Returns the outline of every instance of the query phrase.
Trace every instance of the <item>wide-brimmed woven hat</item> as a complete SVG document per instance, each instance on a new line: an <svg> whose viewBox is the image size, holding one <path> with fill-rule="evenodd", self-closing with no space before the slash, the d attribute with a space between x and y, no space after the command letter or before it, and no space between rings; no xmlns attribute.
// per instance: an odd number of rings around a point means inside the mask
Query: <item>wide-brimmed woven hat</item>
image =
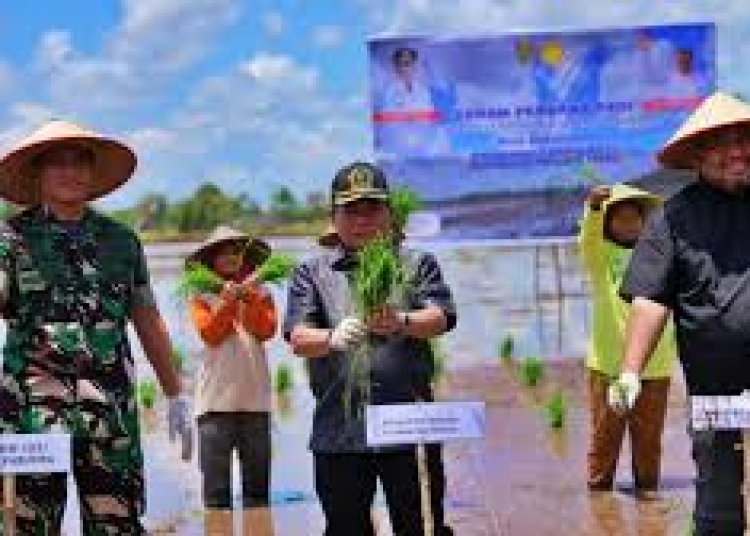
<svg viewBox="0 0 750 536"><path fill-rule="evenodd" d="M33 205L39 203L37 186L35 182L36 172L33 168L36 158L59 143L74 143L90 149L94 156L94 182L89 200L93 200L109 193L128 180L134 172L137 161L135 152L123 143L86 129L71 122L53 119L23 139L0 160L0 196L18 205Z"/></svg>
<svg viewBox="0 0 750 536"><path fill-rule="evenodd" d="M722 92L716 92L701 103L673 136L666 143L659 152L657 156L659 162L666 167L677 169L690 169L695 166L691 159L695 154L693 150L693 144L702 137L710 137L712 132L725 127L738 125L747 126L750 130L750 105L732 96Z"/></svg>
<svg viewBox="0 0 750 536"><path fill-rule="evenodd" d="M246 234L226 226L219 226L202 242L194 252L187 256L186 261L186 265L191 263L198 262L205 264L210 264L210 260L217 246L230 242L238 243L244 247L245 262L257 266L261 264L267 259L271 252L271 247L263 240L256 238L252 238Z"/></svg>

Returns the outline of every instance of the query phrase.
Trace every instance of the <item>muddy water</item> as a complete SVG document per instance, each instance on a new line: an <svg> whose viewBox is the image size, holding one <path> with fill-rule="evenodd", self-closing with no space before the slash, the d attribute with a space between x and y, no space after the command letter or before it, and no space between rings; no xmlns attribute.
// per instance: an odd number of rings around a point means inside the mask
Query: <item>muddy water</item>
<svg viewBox="0 0 750 536"><path fill-rule="evenodd" d="M692 497L692 470L684 427L683 390L679 384L673 389L665 440L664 479L666 488L660 501L638 502L628 490L632 484L626 447L618 473L618 491L591 497L585 490L585 465L588 429L583 372L579 361L584 351L588 317L585 287L571 246L526 247L473 244L432 243L429 248L435 251L456 297L460 318L456 331L443 338L442 345L448 356L448 373L439 390L442 399L486 400L488 413L488 432L485 440L447 444L445 454L448 476L447 515L458 535L516 535L685 534ZM293 368L295 387L288 397L278 400L274 426L273 511L278 535L309 536L322 533L323 517L314 495L310 456L306 449L313 403L305 382L302 361L290 355L284 342L277 338L266 347L273 370L282 362ZM195 461L183 463L164 433L163 400L159 400L153 414L143 415L148 495L148 525L155 534L201 535L200 475ZM189 385L200 367L200 343L190 327L183 307L173 296L177 271L189 246L171 245L147 248L157 298L176 344L189 355L184 381ZM518 356L539 356L547 363L545 381L536 389L522 388L515 367L502 365L497 357L499 341L510 333ZM566 424L561 431L551 431L540 408L550 393L562 387L568 406ZM311 244L303 239L276 242L277 248L300 256L309 250ZM381 535L390 534L382 497L377 497L374 515L379 521ZM66 535L78 534L74 499L66 519ZM285 288L272 289L281 312L285 304ZM140 357L139 377L152 377L150 368Z"/></svg>

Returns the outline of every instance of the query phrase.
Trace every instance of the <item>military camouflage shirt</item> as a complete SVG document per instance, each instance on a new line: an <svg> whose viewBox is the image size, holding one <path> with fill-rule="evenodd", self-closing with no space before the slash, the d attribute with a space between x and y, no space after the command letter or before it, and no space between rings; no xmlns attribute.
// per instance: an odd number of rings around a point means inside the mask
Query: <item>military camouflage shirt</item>
<svg viewBox="0 0 750 536"><path fill-rule="evenodd" d="M109 462L129 464L140 459L137 416L134 393L134 364L127 337L126 326L134 306L154 304L142 247L134 232L88 208L80 222L73 225L63 224L40 206L26 210L4 223L0 229L0 295L3 299L2 313L7 323L7 336L3 352L3 372L0 384L0 431L23 433L66 430L76 437L100 440L113 448L108 451L119 459Z"/></svg>

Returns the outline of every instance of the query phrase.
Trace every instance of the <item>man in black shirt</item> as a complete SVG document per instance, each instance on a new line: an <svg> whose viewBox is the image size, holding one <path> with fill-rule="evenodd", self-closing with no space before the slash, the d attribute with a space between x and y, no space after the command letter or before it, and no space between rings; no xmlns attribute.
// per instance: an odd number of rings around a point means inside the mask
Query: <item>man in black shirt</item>
<svg viewBox="0 0 750 536"><path fill-rule="evenodd" d="M311 389L316 399L310 444L314 457L315 485L326 520L325 536L375 536L370 514L377 481L381 481L394 533L400 536L422 536L425 524L420 511L420 490L415 446L403 445L387 448L374 448L367 445L363 405L401 403L432 399L429 339L452 329L456 322L456 311L451 292L433 255L396 246L411 276L409 290L393 307L385 307L369 319L357 318L349 281L357 261L356 252L369 240L392 229L393 223L388 201L388 187L383 171L369 163L357 162L340 169L332 184L333 221L338 243L299 265L291 279L283 334L297 356L306 357ZM439 443L426 447L427 470L435 536L450 536L453 531L445 524L443 503L446 483ZM368 338L368 351L370 390L369 397L360 396L346 397L347 380L356 372L353 364L359 343Z"/></svg>
<svg viewBox="0 0 750 536"><path fill-rule="evenodd" d="M640 387L639 374L649 357L670 313L674 315L678 347L689 395L737 395L750 387L750 246L747 241L750 236L750 105L722 93L717 93L704 101L682 127L664 146L657 157L664 166L676 169L692 169L699 178L671 198L651 218L634 251L621 288L621 295L632 302L627 332L623 372L616 384L623 396L611 398L613 404L623 410L633 406ZM694 521L697 534L743 534L745 524L741 489L743 478L742 454L734 446L742 441L738 431L691 431L692 451L697 470Z"/></svg>

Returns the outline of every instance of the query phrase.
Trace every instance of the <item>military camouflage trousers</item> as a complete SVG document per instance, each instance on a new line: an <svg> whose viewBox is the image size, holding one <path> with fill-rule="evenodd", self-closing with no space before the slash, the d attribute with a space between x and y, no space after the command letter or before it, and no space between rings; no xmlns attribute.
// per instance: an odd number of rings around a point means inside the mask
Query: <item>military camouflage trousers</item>
<svg viewBox="0 0 750 536"><path fill-rule="evenodd" d="M75 438L73 442L73 472L79 495L82 536L139 535L146 534L140 520L145 504L143 472L139 453L137 463L132 458L132 452L140 453L139 449L120 449L117 440ZM20 475L16 477L16 523L18 536L51 536L60 534L63 516L67 498L67 474L46 474L42 475ZM5 533L0 522L0 535Z"/></svg>

